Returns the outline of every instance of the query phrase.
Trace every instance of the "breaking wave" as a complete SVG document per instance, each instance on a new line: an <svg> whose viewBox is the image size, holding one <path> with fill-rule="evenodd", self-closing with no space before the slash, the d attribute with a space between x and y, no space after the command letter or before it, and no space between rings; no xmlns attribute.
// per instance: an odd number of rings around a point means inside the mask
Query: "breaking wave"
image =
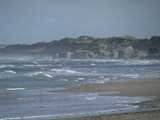
<svg viewBox="0 0 160 120"><path fill-rule="evenodd" d="M10 91L16 91L25 90L27 88L8 88L5 90Z"/></svg>
<svg viewBox="0 0 160 120"><path fill-rule="evenodd" d="M0 68L12 67L16 67L13 65L0 65Z"/></svg>
<svg viewBox="0 0 160 120"><path fill-rule="evenodd" d="M51 69L50 71L54 72L55 73L66 74L64 73L71 74L77 74L82 72L73 71L75 70L65 69Z"/></svg>
<svg viewBox="0 0 160 120"><path fill-rule="evenodd" d="M40 76L38 75L43 76L50 78L54 77L53 76L49 74L44 73L40 71L38 72L29 73L25 74L25 75L29 77L30 77Z"/></svg>
<svg viewBox="0 0 160 120"><path fill-rule="evenodd" d="M7 73L16 74L16 72L12 70L6 70L3 72Z"/></svg>

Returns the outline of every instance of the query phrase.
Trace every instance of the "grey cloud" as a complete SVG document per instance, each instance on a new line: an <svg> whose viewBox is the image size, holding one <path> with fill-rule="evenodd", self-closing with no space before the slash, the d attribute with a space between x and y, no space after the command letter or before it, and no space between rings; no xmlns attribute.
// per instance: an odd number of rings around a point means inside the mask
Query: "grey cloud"
<svg viewBox="0 0 160 120"><path fill-rule="evenodd" d="M76 37L80 35L91 35L99 37L124 35L128 34L133 35L136 37L149 37L152 35L160 35L160 1L158 0L0 0L0 43L31 43L41 41L48 41L56 39L60 39L64 37Z"/></svg>

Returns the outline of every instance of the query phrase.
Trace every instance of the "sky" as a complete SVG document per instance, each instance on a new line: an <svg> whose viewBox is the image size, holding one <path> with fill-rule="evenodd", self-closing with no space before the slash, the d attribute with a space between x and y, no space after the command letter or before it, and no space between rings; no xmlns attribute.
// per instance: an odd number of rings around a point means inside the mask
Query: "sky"
<svg viewBox="0 0 160 120"><path fill-rule="evenodd" d="M118 36L129 35L133 36L137 38L149 38L154 35L160 35L160 0L0 0L0 44L30 44L38 42L48 42L54 40L59 40L66 37L71 37L75 38L80 36L85 35L96 37L107 37Z"/></svg>

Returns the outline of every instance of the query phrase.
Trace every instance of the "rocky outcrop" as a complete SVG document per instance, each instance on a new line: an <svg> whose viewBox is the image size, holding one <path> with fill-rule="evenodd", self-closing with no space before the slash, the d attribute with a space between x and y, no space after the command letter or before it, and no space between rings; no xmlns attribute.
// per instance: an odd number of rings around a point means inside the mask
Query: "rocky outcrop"
<svg viewBox="0 0 160 120"><path fill-rule="evenodd" d="M137 39L131 36L112 37L108 38L96 38L88 36L81 36L77 38L65 38L58 41L56 40L47 43L43 42L38 43L30 45L21 44L11 45L0 45L0 56L7 55L13 55L30 56L35 57L39 56L43 57L44 56L48 56L52 57L56 59L82 59L80 58L87 59L99 58L106 59L146 59L152 58L156 59L160 59L160 37L158 36L154 36L150 38L152 39Z"/></svg>

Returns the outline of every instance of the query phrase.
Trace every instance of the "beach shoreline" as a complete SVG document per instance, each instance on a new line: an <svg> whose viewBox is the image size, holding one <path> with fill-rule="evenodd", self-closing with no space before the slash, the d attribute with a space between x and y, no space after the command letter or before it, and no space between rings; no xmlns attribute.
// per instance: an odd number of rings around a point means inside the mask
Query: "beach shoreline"
<svg viewBox="0 0 160 120"><path fill-rule="evenodd" d="M130 112L122 113L108 114L110 115L103 114L90 116L88 115L81 117L64 118L57 118L56 120L158 120L160 117L160 110L148 110L150 111L146 111ZM52 119L54 120L56 119Z"/></svg>
<svg viewBox="0 0 160 120"><path fill-rule="evenodd" d="M157 80L131 80L125 81L111 82L92 84L87 84L69 88L53 91L56 92L116 92L112 94L98 94L100 95L115 96L119 96L138 97L148 97L153 98L153 100L144 102L136 103L133 104L133 105L142 107L146 107L144 111L137 111L121 113L110 114L108 115L104 114L87 116L80 117L66 118L60 119L63 120L125 120L123 119L129 120L133 120L137 119L144 120L158 120L156 119L160 118L160 109L155 109L151 110L148 108L156 108L160 107L160 79L155 79Z"/></svg>

